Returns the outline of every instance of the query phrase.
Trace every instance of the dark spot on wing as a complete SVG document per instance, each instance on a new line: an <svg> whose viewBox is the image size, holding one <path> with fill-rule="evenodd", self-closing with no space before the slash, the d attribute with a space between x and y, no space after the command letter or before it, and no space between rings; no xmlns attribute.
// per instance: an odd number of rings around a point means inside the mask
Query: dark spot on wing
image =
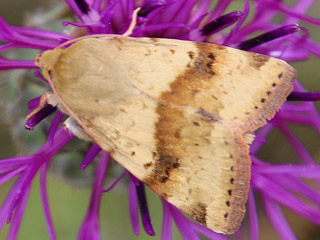
<svg viewBox="0 0 320 240"><path fill-rule="evenodd" d="M149 162L143 165L145 169L146 169L152 166L153 164L153 162Z"/></svg>
<svg viewBox="0 0 320 240"><path fill-rule="evenodd" d="M152 152L153 159L155 159L157 155L157 153L156 152Z"/></svg>
<svg viewBox="0 0 320 240"><path fill-rule="evenodd" d="M179 158L173 156L168 154L169 155L164 155L160 150L159 154L160 154L155 164L155 176L153 176L161 182L161 183L165 183L170 177L171 171L179 167Z"/></svg>
<svg viewBox="0 0 320 240"><path fill-rule="evenodd" d="M207 67L211 69L212 65L213 67L213 62L208 62L207 65Z"/></svg>
<svg viewBox="0 0 320 240"><path fill-rule="evenodd" d="M209 59L214 60L215 60L215 57L213 53L209 53L207 56Z"/></svg>
<svg viewBox="0 0 320 240"><path fill-rule="evenodd" d="M189 58L192 59L194 58L195 53L191 51L189 51L188 54Z"/></svg>
<svg viewBox="0 0 320 240"><path fill-rule="evenodd" d="M199 202L200 203L194 203L191 207L192 216L195 220L201 224L206 224L207 209L207 205L204 204Z"/></svg>
<svg viewBox="0 0 320 240"><path fill-rule="evenodd" d="M193 120L193 125L197 126L201 126L200 125L198 122L194 121Z"/></svg>
<svg viewBox="0 0 320 240"><path fill-rule="evenodd" d="M233 184L234 182L234 178L230 178L230 183Z"/></svg>
<svg viewBox="0 0 320 240"><path fill-rule="evenodd" d="M259 70L270 58L270 57L264 55L258 54L253 54L249 62L250 65L255 68Z"/></svg>

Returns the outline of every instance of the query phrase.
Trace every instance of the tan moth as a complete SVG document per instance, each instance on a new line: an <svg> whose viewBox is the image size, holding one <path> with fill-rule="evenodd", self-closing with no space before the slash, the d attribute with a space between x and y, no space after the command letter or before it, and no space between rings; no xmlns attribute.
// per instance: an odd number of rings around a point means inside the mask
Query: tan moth
<svg viewBox="0 0 320 240"><path fill-rule="evenodd" d="M200 223L217 232L231 234L237 230L244 216L250 177L250 166L249 145L253 138L252 132L264 125L267 119L271 119L292 90L292 83L296 78L296 71L283 61L262 55L213 44L167 39L145 38L134 38L116 35L100 35L72 40L73 44L67 48L63 48L66 44L45 52L37 59L36 64L45 70L53 92L45 94L41 100L56 106L70 116L65 125L78 137L93 140L131 173L162 197Z"/></svg>

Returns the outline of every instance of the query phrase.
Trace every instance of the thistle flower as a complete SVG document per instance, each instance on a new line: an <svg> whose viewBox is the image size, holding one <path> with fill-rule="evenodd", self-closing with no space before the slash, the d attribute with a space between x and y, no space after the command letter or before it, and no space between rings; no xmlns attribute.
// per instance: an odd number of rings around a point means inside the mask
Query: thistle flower
<svg viewBox="0 0 320 240"><path fill-rule="evenodd" d="M272 0L264 0L245 2L241 10L230 12L226 11L234 1L216 1L214 7L210 8L212 0L146 0L142 1L126 0L109 1L93 0L64 0L78 20L74 22L66 21L61 23L65 26L70 25L74 27L70 34L38 29L14 26L10 25L0 17L0 41L5 42L0 47L2 53L21 48L34 49L42 51L56 47L62 43L81 34L123 34L129 27L134 9L140 7L136 25L131 36L136 37L150 37L169 38L217 43L249 51L253 51L292 62L306 60L312 55L320 57L320 45L311 39L307 29L297 26L300 22L318 26L320 20L304 14L313 5L313 0L300 0L291 8L280 1ZM256 133L256 139L251 146L252 168L251 188L248 200L248 228L250 239L259 239L259 224L254 194L261 195L265 213L279 236L283 239L296 239L295 233L288 223L280 207L285 207L316 225L320 225L320 193L318 187L320 175L320 166L289 127L290 123L311 127L319 136L320 132L320 119L315 106L312 102L320 99L320 92L306 92L298 80L287 101L273 119ZM49 128L47 142L35 153L30 155L0 160L0 183L17 178L0 209L0 228L6 223L11 224L8 239L16 239L29 194L32 182L38 172L40 172L40 185L42 205L50 239L56 239L47 197L46 177L49 164L54 156L74 137L60 126L63 116L56 108L48 105L24 123L27 130L32 130L44 119L52 113L57 112ZM108 167L109 155L101 150L99 146L92 144L80 166L83 170L99 155L89 208L78 233L78 239L100 239L99 212L101 196L115 187L122 177L128 174L126 170L108 189L103 191L103 182ZM162 239L172 239L172 221L176 225L184 239L200 239L200 235L204 235L211 239L229 239L187 219L176 207L163 200L163 210ZM130 174L129 188L129 212L134 233L139 236L139 225L138 210L140 209L142 224L147 234L155 235L148 209L144 185ZM281 164L274 165L258 157L267 137L275 128L283 135L299 158L299 163ZM46 81L34 64L34 59L26 60L11 59L0 57L0 70L21 69L33 69L36 77ZM39 105L40 98L36 97L28 103L29 112ZM279 24L272 20L277 13L284 17ZM243 232L241 228L235 236L238 239L243 239Z"/></svg>

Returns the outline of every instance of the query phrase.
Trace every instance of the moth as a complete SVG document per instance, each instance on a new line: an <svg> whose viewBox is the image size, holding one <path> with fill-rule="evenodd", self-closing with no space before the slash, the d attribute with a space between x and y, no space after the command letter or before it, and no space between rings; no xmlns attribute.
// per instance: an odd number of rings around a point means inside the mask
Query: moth
<svg viewBox="0 0 320 240"><path fill-rule="evenodd" d="M250 179L250 166L249 145L253 139L252 133L273 117L293 88L292 82L296 79L296 71L284 61L255 53L243 51L219 45L179 40L151 38L134 38L116 35L100 35L77 40L71 45L46 51L37 59L36 64L45 70L53 92L45 95L44 99L71 117L65 124L79 138L89 139L96 143L131 173L159 195L201 224L219 233L232 234L238 229L245 213L245 207Z"/></svg>

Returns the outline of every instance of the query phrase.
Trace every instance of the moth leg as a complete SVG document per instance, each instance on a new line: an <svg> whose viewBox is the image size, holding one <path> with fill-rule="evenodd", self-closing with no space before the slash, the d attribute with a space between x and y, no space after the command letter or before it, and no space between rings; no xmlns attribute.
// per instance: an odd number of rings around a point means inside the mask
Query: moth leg
<svg viewBox="0 0 320 240"><path fill-rule="evenodd" d="M53 92L47 92L41 96L39 105L29 114L27 115L26 120L30 119L33 116L42 110L46 105L47 104L49 104L53 106L57 106L58 104L57 98Z"/></svg>
<svg viewBox="0 0 320 240"><path fill-rule="evenodd" d="M91 141L91 140L88 136L81 128L77 123L72 117L70 117L66 119L63 124L63 127L69 130L72 134L76 136L80 139L87 141Z"/></svg>

